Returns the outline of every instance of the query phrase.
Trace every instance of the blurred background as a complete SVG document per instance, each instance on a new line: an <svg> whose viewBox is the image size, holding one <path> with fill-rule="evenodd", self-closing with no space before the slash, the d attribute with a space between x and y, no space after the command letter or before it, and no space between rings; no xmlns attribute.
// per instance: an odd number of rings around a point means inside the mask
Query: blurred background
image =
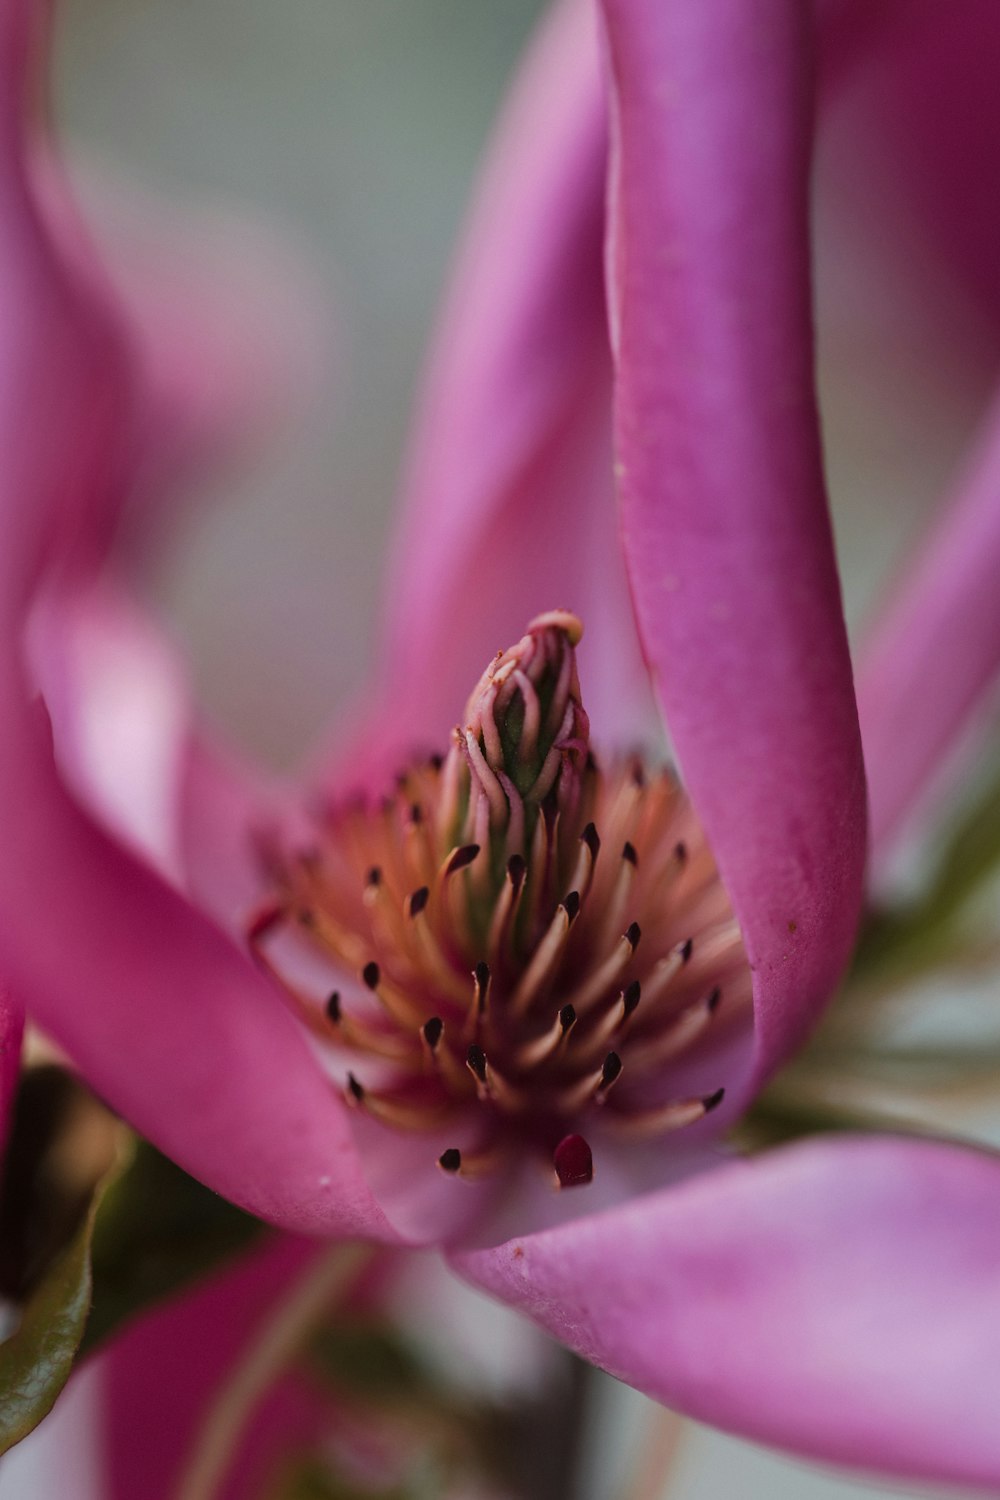
<svg viewBox="0 0 1000 1500"><path fill-rule="evenodd" d="M374 656L383 553L421 360L476 165L507 79L540 8L534 0L404 0L63 0L56 103L64 133L80 161L176 201L178 217L200 207L247 216L247 242L266 263L277 240L288 241L295 281L278 298L280 334L303 353L310 379L291 389L286 429L244 464L193 497L182 540L155 580L162 605L191 654L203 696L218 719L241 743L277 766L288 764L358 688ZM947 286L928 302L918 254L901 271L866 199L854 192L835 110L823 138L817 224L821 384L832 496L851 626L856 638L892 560L903 552L944 485L971 431L986 388L992 353L978 333L973 309ZM668 1495L674 1500L728 1496L836 1500L886 1493L796 1464L692 1425L685 1426ZM603 1378L594 1394L592 1500L612 1493L655 1414L644 1400ZM32 1458L18 1449L9 1472Z"/></svg>

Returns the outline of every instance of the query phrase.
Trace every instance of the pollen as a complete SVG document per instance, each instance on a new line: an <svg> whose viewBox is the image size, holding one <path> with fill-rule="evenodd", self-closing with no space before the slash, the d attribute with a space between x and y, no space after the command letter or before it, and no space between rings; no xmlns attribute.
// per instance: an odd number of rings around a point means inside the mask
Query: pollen
<svg viewBox="0 0 1000 1500"><path fill-rule="evenodd" d="M339 1066L345 1101L393 1130L460 1133L462 1142L435 1158L446 1177L471 1179L491 1174L518 1152L532 1152L548 1163L556 1185L577 1187L591 1181L598 1142L655 1138L689 1128L720 1105L726 1080L712 1076L708 1093L696 1087L749 1007L750 976L741 936L705 838L675 774L631 756L599 760L592 746L574 652L583 626L564 610L536 617L519 642L493 659L471 696L446 753L403 767L385 797L336 803L319 812L307 851L262 840L262 858L273 893L246 928L252 951ZM318 968L327 982L319 995L300 976Z"/></svg>

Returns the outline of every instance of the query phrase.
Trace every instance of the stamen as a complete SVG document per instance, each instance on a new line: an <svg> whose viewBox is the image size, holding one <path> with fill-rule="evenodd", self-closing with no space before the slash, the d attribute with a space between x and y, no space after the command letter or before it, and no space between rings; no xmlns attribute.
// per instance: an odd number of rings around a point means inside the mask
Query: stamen
<svg viewBox="0 0 1000 1500"><path fill-rule="evenodd" d="M721 1103L725 1093L724 1087L707 1096L672 1101L661 1106L641 1111L613 1115L610 1108L605 1118L614 1134L622 1139L639 1140L673 1132L697 1123Z"/></svg>
<svg viewBox="0 0 1000 1500"><path fill-rule="evenodd" d="M680 1098L671 1071L697 1047L702 1064L724 988L734 1021L750 1010L750 977L734 916L685 794L669 771L646 774L638 758L604 767L591 751L573 649L581 627L558 610L533 621L520 641L494 658L472 694L446 756L413 760L383 799L325 800L314 809L316 837L283 849L275 834L259 835L261 867L274 895L247 920L247 938L256 963L281 986L304 1025L339 1056L372 1060L371 1085L350 1072L342 1089L349 1105L396 1129L429 1130L451 1120L462 1143L437 1158L442 1173L470 1181L501 1169L510 1153L527 1148L549 1156L562 1187L592 1180L591 1144L577 1131L588 1112L610 1133L637 1138L684 1128L717 1107L723 1093ZM328 998L301 990L289 970L303 942L328 965ZM345 971L359 976L380 1009L345 984Z"/></svg>
<svg viewBox="0 0 1000 1500"><path fill-rule="evenodd" d="M621 974L632 960L640 939L641 933L638 924L633 922L619 939L610 955L578 988L571 998L578 1014L583 1015L613 987Z"/></svg>

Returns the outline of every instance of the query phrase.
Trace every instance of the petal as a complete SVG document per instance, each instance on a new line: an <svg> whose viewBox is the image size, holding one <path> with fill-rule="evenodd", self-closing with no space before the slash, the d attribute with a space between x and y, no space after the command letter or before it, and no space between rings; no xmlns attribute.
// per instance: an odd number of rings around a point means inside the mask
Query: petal
<svg viewBox="0 0 1000 1500"><path fill-rule="evenodd" d="M52 719L55 750L62 778L77 798L102 825L164 873L179 878L176 804L190 721L188 685L179 661L149 620L124 593L105 584L40 600L33 612L30 633L33 677Z"/></svg>
<svg viewBox="0 0 1000 1500"><path fill-rule="evenodd" d="M903 275L921 263L946 268L973 302L981 334L990 338L1000 300L1000 205L991 189L1000 140L993 60L1000 45L1000 12L991 0L969 0L949 9L946 22L939 7L892 0L873 6L865 0L840 0L826 5L821 13L821 60L825 83L841 91L844 120L838 121L837 170L851 193L854 213L875 220L880 231L894 237Z"/></svg>
<svg viewBox="0 0 1000 1500"><path fill-rule="evenodd" d="M648 689L635 641L611 502L610 377L601 260L606 160L606 117L592 8L585 0L563 0L548 16L519 76L490 152L462 244L435 348L405 481L398 546L387 592L385 739L439 743L461 712L467 693L493 653L518 637L533 614L556 605L572 606L588 626L580 661L592 719L629 737L648 708Z"/></svg>
<svg viewBox="0 0 1000 1500"><path fill-rule="evenodd" d="M610 262L617 350L616 424L626 557L643 638L684 773L729 889L754 969L758 1078L791 1050L825 1001L850 951L860 904L864 851L864 783L852 682L823 484L812 376L807 195L810 106L807 11L794 0L715 0L693 7L680 0L605 0L613 90L612 232Z"/></svg>
<svg viewBox="0 0 1000 1500"><path fill-rule="evenodd" d="M62 573L89 569L102 550L128 474L125 461L135 432L129 420L129 371L112 311L98 299L95 286L52 245L28 180L23 105L28 96L40 8L23 3L0 11L0 396L0 447L6 456L0 486L0 723L0 824L5 832L0 867L0 971L11 991L64 1048L103 1097L192 1173L263 1217L307 1230L392 1236L364 1182L346 1116L279 999L232 943L148 869L98 830L69 796L54 767L47 715L30 713L20 640L32 591L57 554Z"/></svg>
<svg viewBox="0 0 1000 1500"><path fill-rule="evenodd" d="M262 1328L291 1296L329 1250L308 1240L280 1237L251 1252L186 1292L137 1319L118 1336L96 1363L103 1377L104 1413L111 1500L173 1500L213 1401L227 1380L237 1378L248 1349L260 1338ZM330 1425L332 1413L320 1392L278 1367L273 1371L273 1383L250 1412L251 1421L218 1490L220 1500L257 1495L274 1464L318 1443Z"/></svg>
<svg viewBox="0 0 1000 1500"><path fill-rule="evenodd" d="M345 1110L274 991L225 935L146 867L101 833L68 797L39 731L44 726L25 717L6 662L0 672L5 734L0 740L0 818L5 832L0 866L0 965L7 981L105 1099L191 1173L261 1217L304 1231L393 1237L364 1181Z"/></svg>
<svg viewBox="0 0 1000 1500"><path fill-rule="evenodd" d="M18 1085L24 1016L22 1008L5 985L0 984L0 1162L5 1142L12 1108Z"/></svg>
<svg viewBox="0 0 1000 1500"><path fill-rule="evenodd" d="M995 1372L1000 1354L1000 1161L990 1155L925 1141L857 1137L817 1140L719 1169L611 1212L490 1250L455 1255L452 1263L466 1279L524 1312L579 1353L656 1399L700 1420L816 1458L869 1470L988 1487L992 1494L1000 1481L1000 1427L996 1419Z"/></svg>
<svg viewBox="0 0 1000 1500"><path fill-rule="evenodd" d="M1000 568L1000 402L995 402L985 421L979 444L951 499L934 524L870 636L860 657L858 697L870 794L874 852L883 857L929 783L940 761L961 736L971 715L1000 671L1000 611L997 607L997 579Z"/></svg>

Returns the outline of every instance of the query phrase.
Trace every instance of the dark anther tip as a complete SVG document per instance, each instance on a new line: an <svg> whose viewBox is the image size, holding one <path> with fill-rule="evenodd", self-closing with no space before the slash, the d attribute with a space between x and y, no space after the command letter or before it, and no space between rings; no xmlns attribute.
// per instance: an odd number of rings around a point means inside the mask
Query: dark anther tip
<svg viewBox="0 0 1000 1500"><path fill-rule="evenodd" d="M432 753L428 759L428 765L433 771L438 772L442 769L444 762L444 757L439 753Z"/></svg>
<svg viewBox="0 0 1000 1500"><path fill-rule="evenodd" d="M562 904L571 922L575 920L580 910L581 902L578 891L571 891L565 898Z"/></svg>
<svg viewBox="0 0 1000 1500"><path fill-rule="evenodd" d="M437 1047L443 1032L443 1022L441 1018L435 1016L426 1021L422 1028L422 1034L429 1047L433 1050Z"/></svg>
<svg viewBox="0 0 1000 1500"><path fill-rule="evenodd" d="M625 989L622 997L625 1017L630 1016L638 1006L641 996L641 986L639 980L633 980Z"/></svg>
<svg viewBox="0 0 1000 1500"><path fill-rule="evenodd" d="M334 990L327 999L326 1006L326 1014L329 1020L335 1024L339 1023L341 1019L341 999L339 991Z"/></svg>
<svg viewBox="0 0 1000 1500"><path fill-rule="evenodd" d="M633 866L637 866L638 860L637 852L634 846L630 841L626 841L622 850L622 858Z"/></svg>
<svg viewBox="0 0 1000 1500"><path fill-rule="evenodd" d="M419 803L411 803L409 811L410 820L414 825L419 825L423 820L423 809Z"/></svg>
<svg viewBox="0 0 1000 1500"><path fill-rule="evenodd" d="M362 978L365 985L372 990L376 990L380 982L381 975L379 965L373 961L366 964L362 972Z"/></svg>
<svg viewBox="0 0 1000 1500"><path fill-rule="evenodd" d="M348 1088L351 1095L355 1101L360 1102L364 1100L365 1091L363 1086L353 1073L349 1073L347 1080Z"/></svg>
<svg viewBox="0 0 1000 1500"><path fill-rule="evenodd" d="M577 1017L577 1013L575 1007L571 1004L566 1004L559 1010L559 1021L563 1031L566 1032L576 1023Z"/></svg>
<svg viewBox="0 0 1000 1500"><path fill-rule="evenodd" d="M606 1087L615 1081L621 1074L623 1067L622 1061L618 1053L612 1051L607 1054L602 1067L602 1085Z"/></svg>
<svg viewBox="0 0 1000 1500"><path fill-rule="evenodd" d="M553 1163L559 1184L561 1188L587 1184L593 1180L593 1161L591 1149L585 1139L578 1135L568 1135L556 1146L553 1156Z"/></svg>
<svg viewBox="0 0 1000 1500"><path fill-rule="evenodd" d="M445 1172L451 1174L457 1173L461 1167L461 1151L456 1148L449 1148L442 1153L438 1160L439 1167Z"/></svg>
<svg viewBox="0 0 1000 1500"><path fill-rule="evenodd" d="M683 841L679 841L675 846L674 851L674 855L678 862L683 863L686 861L688 853L687 846Z"/></svg>
<svg viewBox="0 0 1000 1500"><path fill-rule="evenodd" d="M709 1013L714 1013L720 1003L722 995L721 988L717 985L711 991L706 1000L706 1007Z"/></svg>
<svg viewBox="0 0 1000 1500"><path fill-rule="evenodd" d="M507 862L507 873L515 888L519 888L526 875L526 862L521 854L514 854Z"/></svg>
<svg viewBox="0 0 1000 1500"><path fill-rule="evenodd" d="M689 938L680 945L678 952L683 962L686 963L690 960L693 949L693 940Z"/></svg>
<svg viewBox="0 0 1000 1500"><path fill-rule="evenodd" d="M725 1095L725 1088L721 1087L713 1093L705 1097L702 1101L706 1114L717 1108L721 1103Z"/></svg>
<svg viewBox="0 0 1000 1500"><path fill-rule="evenodd" d="M477 1044L471 1044L468 1049L466 1056L467 1065L480 1083L485 1083L487 1060L484 1051Z"/></svg>
<svg viewBox="0 0 1000 1500"><path fill-rule="evenodd" d="M476 965L474 971L475 981L480 988L484 988L490 982L491 972L489 964L485 960L480 960Z"/></svg>
<svg viewBox="0 0 1000 1500"><path fill-rule="evenodd" d="M449 873L455 873L467 867L473 862L480 852L480 846L474 843L462 846L455 850L449 862L448 869Z"/></svg>
<svg viewBox="0 0 1000 1500"><path fill-rule="evenodd" d="M632 922L626 931L624 936L634 950L638 946L641 936L641 928L637 922Z"/></svg>
<svg viewBox="0 0 1000 1500"><path fill-rule="evenodd" d="M587 846L594 857L598 854L600 847L600 839L594 823L590 822L586 826L581 836L581 841Z"/></svg>
<svg viewBox="0 0 1000 1500"><path fill-rule="evenodd" d="M366 877L366 882L369 887L377 887L381 884L382 878L382 872L379 866L372 866L368 871Z"/></svg>
<svg viewBox="0 0 1000 1500"><path fill-rule="evenodd" d="M409 912L411 917L415 917L421 913L427 905L429 898L429 887L423 886L412 893L409 899Z"/></svg>

